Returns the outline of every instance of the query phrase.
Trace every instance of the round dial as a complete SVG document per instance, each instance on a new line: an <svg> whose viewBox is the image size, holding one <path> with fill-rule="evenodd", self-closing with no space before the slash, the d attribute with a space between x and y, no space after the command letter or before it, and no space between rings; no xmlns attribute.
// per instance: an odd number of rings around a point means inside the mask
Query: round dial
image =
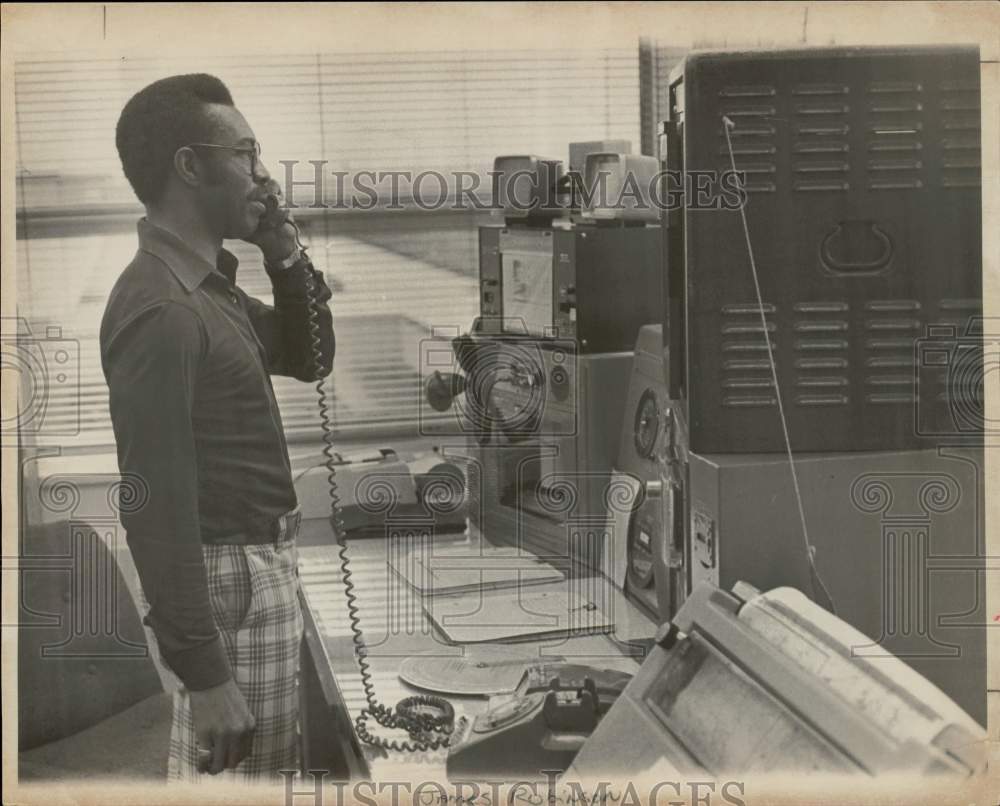
<svg viewBox="0 0 1000 806"><path fill-rule="evenodd" d="M493 420L506 437L513 442L519 442L536 435L544 411L546 390L544 367L540 353L526 348L511 347L502 361L498 361L489 378L488 400L493 412Z"/></svg>
<svg viewBox="0 0 1000 806"><path fill-rule="evenodd" d="M650 458L653 453L660 426L660 418L655 391L648 389L642 395L636 410L634 426L634 439L636 451L641 458Z"/></svg>
<svg viewBox="0 0 1000 806"><path fill-rule="evenodd" d="M471 359L466 360L462 367L466 369L465 398L465 413L474 424L480 444L487 444L499 430L512 440L523 440L535 432L543 412L545 399L545 380L541 354L537 351L517 345L500 343L480 345Z"/></svg>

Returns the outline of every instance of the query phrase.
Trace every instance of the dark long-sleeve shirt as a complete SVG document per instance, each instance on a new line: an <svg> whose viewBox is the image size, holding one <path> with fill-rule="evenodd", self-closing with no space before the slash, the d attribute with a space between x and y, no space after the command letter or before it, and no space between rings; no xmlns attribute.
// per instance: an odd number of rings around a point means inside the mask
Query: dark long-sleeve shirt
<svg viewBox="0 0 1000 806"><path fill-rule="evenodd" d="M305 260L284 271L269 271L274 293L274 307L246 295L235 283L237 259L224 249L214 267L175 236L143 219L138 223L139 251L114 285L105 311L100 334L102 364L110 393L110 411L116 439L120 471L146 487L136 498L146 502L136 508L123 507L121 518L150 610L146 622L154 630L162 657L189 690L203 690L225 682L231 674L211 612L202 543L223 542L237 534L271 537L278 517L296 506L285 437L269 374L288 375L307 382L317 376L307 313L306 277L312 277L324 376L331 370L335 346L331 315L327 302L332 295L322 276Z"/></svg>

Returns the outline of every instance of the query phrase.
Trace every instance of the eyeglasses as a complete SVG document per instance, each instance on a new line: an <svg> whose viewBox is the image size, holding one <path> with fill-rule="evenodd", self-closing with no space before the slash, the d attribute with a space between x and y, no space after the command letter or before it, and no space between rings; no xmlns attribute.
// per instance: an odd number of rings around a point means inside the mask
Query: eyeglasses
<svg viewBox="0 0 1000 806"><path fill-rule="evenodd" d="M197 148L204 148L226 150L250 155L250 170L251 176L256 175L258 166L261 161L261 147L259 143L254 141L252 145L246 146L233 146L205 143L190 143L186 147Z"/></svg>

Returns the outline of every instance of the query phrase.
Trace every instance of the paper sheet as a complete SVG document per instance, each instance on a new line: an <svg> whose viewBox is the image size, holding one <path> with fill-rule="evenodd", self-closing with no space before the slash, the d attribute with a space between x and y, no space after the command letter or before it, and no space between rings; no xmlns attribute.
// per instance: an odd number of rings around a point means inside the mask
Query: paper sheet
<svg viewBox="0 0 1000 806"><path fill-rule="evenodd" d="M533 556L512 548L486 546L471 548L461 544L444 550L426 545L415 546L393 562L393 570L421 595L441 595L504 588L513 588L562 580L563 574L559 570Z"/></svg>
<svg viewBox="0 0 1000 806"><path fill-rule="evenodd" d="M602 591L580 590L580 580L568 580L560 583L506 590L485 590L424 599L424 608L430 618L449 640L459 643L511 640L610 631L614 626L613 618L607 615L609 599Z"/></svg>

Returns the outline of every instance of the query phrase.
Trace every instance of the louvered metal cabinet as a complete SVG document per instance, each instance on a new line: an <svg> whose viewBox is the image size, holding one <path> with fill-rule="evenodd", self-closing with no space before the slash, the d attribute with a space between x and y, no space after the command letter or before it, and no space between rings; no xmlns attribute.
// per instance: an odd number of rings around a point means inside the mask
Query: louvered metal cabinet
<svg viewBox="0 0 1000 806"><path fill-rule="evenodd" d="M729 137L737 170L746 174L746 217L794 449L811 451L886 450L932 445L938 437L974 433L981 428L981 235L979 53L975 48L823 49L795 52L705 54L690 56L670 82L671 126L680 136L684 171L724 171L731 167L724 117L734 122ZM671 350L684 349L692 451L783 451L784 445L740 211L693 209L689 201L682 215L672 216L670 273L684 272L686 344L671 344Z"/></svg>
<svg viewBox="0 0 1000 806"><path fill-rule="evenodd" d="M809 534L819 571L841 617L873 639L864 652L898 654L981 721L985 723L986 584L984 505L979 57L977 49L849 49L692 55L671 79L665 156L668 169L720 171L730 168L730 141L736 169L745 173L747 230L756 264ZM670 395L689 426L683 486L687 592L706 579L725 587L740 579L762 589L788 584L816 597L789 465L740 211L695 209L688 205L667 213L664 332Z"/></svg>

